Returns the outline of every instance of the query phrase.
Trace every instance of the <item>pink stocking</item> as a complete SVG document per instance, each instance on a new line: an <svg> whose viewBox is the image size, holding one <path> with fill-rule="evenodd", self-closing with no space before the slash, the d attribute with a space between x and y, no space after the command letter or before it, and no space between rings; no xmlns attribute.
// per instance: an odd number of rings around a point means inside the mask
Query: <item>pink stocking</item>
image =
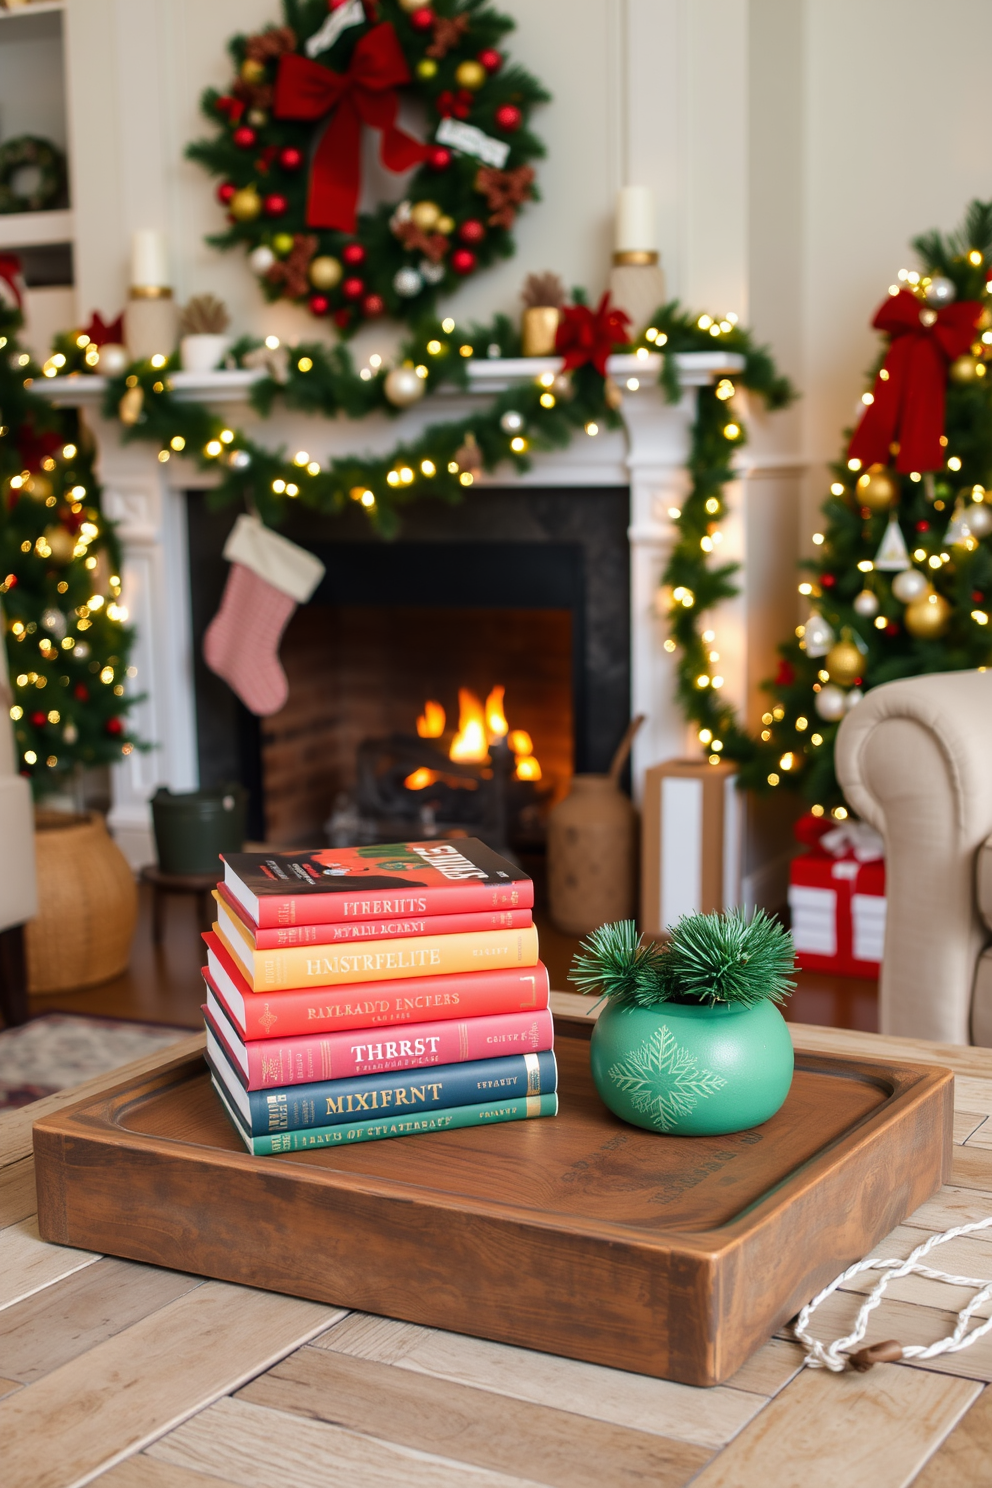
<svg viewBox="0 0 992 1488"><path fill-rule="evenodd" d="M278 657L279 644L287 624L298 603L307 601L323 574L323 565L311 554L263 526L256 517L241 516L223 550L231 565L220 608L206 631L203 648L204 658L210 669L223 678L250 711L261 716L271 715L283 707L288 697L288 682Z"/></svg>

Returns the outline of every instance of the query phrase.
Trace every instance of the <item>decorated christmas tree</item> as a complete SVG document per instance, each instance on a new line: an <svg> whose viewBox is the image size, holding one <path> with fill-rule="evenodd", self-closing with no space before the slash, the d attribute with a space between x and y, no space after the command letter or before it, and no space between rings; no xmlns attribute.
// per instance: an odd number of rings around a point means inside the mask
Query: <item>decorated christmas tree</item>
<svg viewBox="0 0 992 1488"><path fill-rule="evenodd" d="M117 762L136 746L127 735L125 713L134 700L125 693L132 636L121 601L120 555L113 531L102 515L92 444L74 411L52 409L30 390L40 372L16 338L21 322L15 261L5 260L0 263L0 585L11 696L7 699L22 773L30 776L37 796L71 787L83 768Z"/></svg>
<svg viewBox="0 0 992 1488"><path fill-rule="evenodd" d="M743 782L759 789L791 786L801 790L815 815L846 813L834 769L834 746L839 723L872 686L923 673L986 667L992 648L992 377L987 374L992 356L992 203L974 201L956 233L929 232L913 240L919 266L900 270L872 324L886 337L862 399L865 410L832 470L833 479L799 592L809 598L809 615L784 646L755 751L740 750Z"/></svg>

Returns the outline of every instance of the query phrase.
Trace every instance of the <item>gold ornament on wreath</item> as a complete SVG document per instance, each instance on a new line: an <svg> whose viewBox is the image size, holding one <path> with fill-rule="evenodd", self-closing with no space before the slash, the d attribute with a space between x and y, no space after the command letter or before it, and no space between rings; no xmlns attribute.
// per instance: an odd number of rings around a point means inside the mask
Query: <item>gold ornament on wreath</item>
<svg viewBox="0 0 992 1488"><path fill-rule="evenodd" d="M210 242L221 249L243 248L267 298L295 300L348 336L365 322L386 315L414 323L430 313L439 294L453 292L465 279L512 254L514 218L534 192L532 163L544 152L529 128L530 111L549 97L536 78L518 64L508 66L500 43L514 22L477 0L448 0L440 14L423 0L382 0L307 6L283 2L293 25L273 26L232 42L235 70L226 91L207 90L202 109L217 133L190 146L187 154L220 179L215 192L227 224ZM396 181L395 198L359 212L370 145ZM298 263L279 273L296 240L314 235L314 263L339 265L306 275ZM408 130L399 123L409 102L419 123Z"/></svg>
<svg viewBox="0 0 992 1488"><path fill-rule="evenodd" d="M899 490L898 484L884 467L875 465L859 477L856 486L857 497L860 505L874 512L886 511L895 504L898 498Z"/></svg>

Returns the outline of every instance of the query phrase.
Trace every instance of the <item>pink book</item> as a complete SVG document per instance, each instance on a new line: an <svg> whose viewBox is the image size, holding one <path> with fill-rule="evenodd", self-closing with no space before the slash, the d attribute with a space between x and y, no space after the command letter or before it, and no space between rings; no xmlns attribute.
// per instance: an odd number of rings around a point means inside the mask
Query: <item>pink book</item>
<svg viewBox="0 0 992 1488"><path fill-rule="evenodd" d="M225 1009L210 974L204 971L208 999L203 1009L206 1022L222 1046L233 1069L247 1089L252 1090L369 1074L550 1050L553 1046L553 1020L548 1007L531 1013L513 1013L328 1034L312 1034L291 1038L244 1041Z"/></svg>

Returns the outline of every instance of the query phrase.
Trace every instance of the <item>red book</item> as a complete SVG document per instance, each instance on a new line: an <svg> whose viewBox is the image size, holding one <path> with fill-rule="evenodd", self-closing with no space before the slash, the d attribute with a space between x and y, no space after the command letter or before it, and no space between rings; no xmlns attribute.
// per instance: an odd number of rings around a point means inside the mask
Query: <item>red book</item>
<svg viewBox="0 0 992 1488"><path fill-rule="evenodd" d="M410 1024L394 1029L316 1034L244 1042L208 972L203 973L208 993L203 1015L245 1088L254 1090L400 1070L545 1051L553 1048L553 1026L551 1009Z"/></svg>
<svg viewBox="0 0 992 1488"><path fill-rule="evenodd" d="M259 928L429 916L533 908L533 883L523 871L474 838L447 841L225 855L224 884Z"/></svg>
<svg viewBox="0 0 992 1488"><path fill-rule="evenodd" d="M216 935L208 931L203 937L208 949L208 971L226 1011L246 1041L304 1034L474 1017L513 1012L534 1013L550 1005L549 973L540 961L534 966L365 983L254 994Z"/></svg>
<svg viewBox="0 0 992 1488"><path fill-rule="evenodd" d="M333 943L347 941L403 938L496 930L529 928L533 922L531 910L527 908L488 911L479 913L424 916L418 918L400 917L320 924L299 924L262 929L256 925L225 884L221 883L215 893L222 928L224 911L237 918L250 933L258 950Z"/></svg>

